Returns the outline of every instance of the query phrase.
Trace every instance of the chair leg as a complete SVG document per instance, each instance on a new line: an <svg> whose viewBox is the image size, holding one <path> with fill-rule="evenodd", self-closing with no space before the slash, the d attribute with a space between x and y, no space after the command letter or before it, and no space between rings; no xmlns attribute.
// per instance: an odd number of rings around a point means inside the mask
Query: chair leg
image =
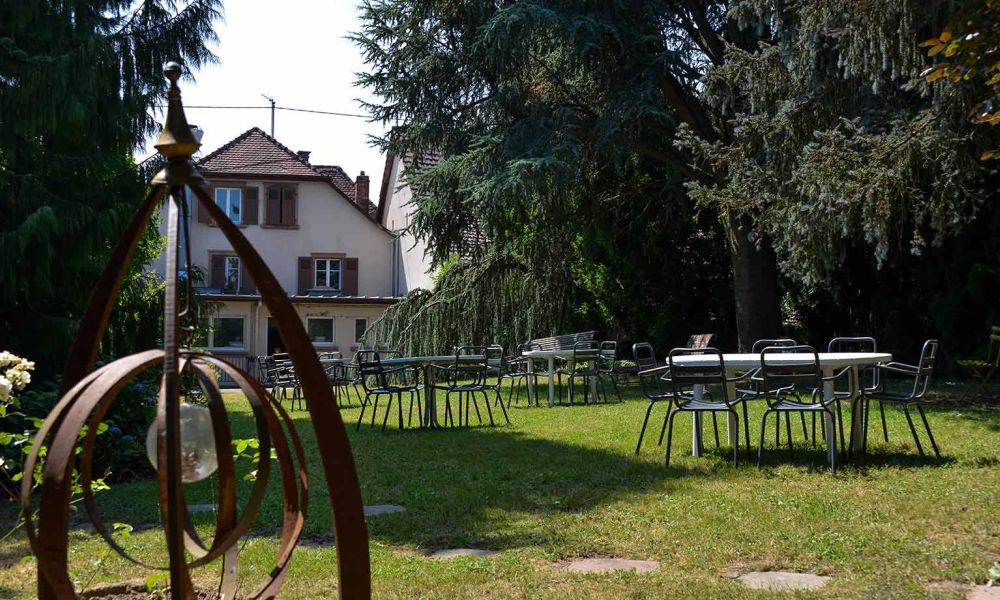
<svg viewBox="0 0 1000 600"><path fill-rule="evenodd" d="M781 418L780 412L774 412L776 420L775 441L775 447L780 449Z"/></svg>
<svg viewBox="0 0 1000 600"><path fill-rule="evenodd" d="M885 443L888 443L888 438L886 422L884 407L882 400L878 400L879 409L881 418L883 434Z"/></svg>
<svg viewBox="0 0 1000 600"><path fill-rule="evenodd" d="M924 411L921 404L916 404L916 407L921 417L923 422L933 449L938 460L940 461L941 456L937 445L930 428Z"/></svg>
<svg viewBox="0 0 1000 600"><path fill-rule="evenodd" d="M711 414L713 423L714 435L716 446L716 448L719 448L721 444L720 445L719 431L717 419L717 413L713 411Z"/></svg>
<svg viewBox="0 0 1000 600"><path fill-rule="evenodd" d="M375 394L373 402L371 422L371 427L373 428L375 427L375 423L378 405L379 399L379 394Z"/></svg>
<svg viewBox="0 0 1000 600"><path fill-rule="evenodd" d="M389 413L391 412L391 408L393 399L393 394L389 393L388 396L388 401L385 408L385 414L383 419L382 428L383 433L386 430Z"/></svg>
<svg viewBox="0 0 1000 600"><path fill-rule="evenodd" d="M414 404L413 400L413 396L412 392L409 393L410 399L408 413L407 423L407 427L412 428L412 420ZM400 404L402 404L402 401L400 397Z"/></svg>
<svg viewBox="0 0 1000 600"><path fill-rule="evenodd" d="M914 426L906 404L903 404L903 410L915 442L919 453L921 456L925 456L925 454L919 439L918 435Z"/></svg>
<svg viewBox="0 0 1000 600"><path fill-rule="evenodd" d="M446 421L446 425L450 421L451 427L455 427L455 423L454 416L451 409L450 397L451 393L449 390L446 394L446 398L445 403L446 413L445 417ZM461 405L459 402L459 415L461 418Z"/></svg>
<svg viewBox="0 0 1000 600"><path fill-rule="evenodd" d="M476 413L479 424L482 425L483 422L481 416L480 410L478 405L478 401L476 399L475 392L469 392L468 395L472 403ZM488 399L487 402L488 405ZM468 427L468 421L467 424Z"/></svg>
<svg viewBox="0 0 1000 600"><path fill-rule="evenodd" d="M484 389L480 392L483 394L484 400L486 407L491 427L495 427L495 424L491 409L490 402L488 395Z"/></svg>
<svg viewBox="0 0 1000 600"><path fill-rule="evenodd" d="M502 399L499 389L497 391L497 397L498 403L503 413L505 420L506 424L510 424L509 416L506 408L503 403Z"/></svg>
<svg viewBox="0 0 1000 600"><path fill-rule="evenodd" d="M658 446L662 445L667 426L670 413L668 408L668 413L664 417L664 422L661 428L661 433L658 442Z"/></svg>
<svg viewBox="0 0 1000 600"><path fill-rule="evenodd" d="M785 421L787 438L788 438L787 442L789 454L790 457L794 457L793 444L790 421L791 421L789 412L785 412Z"/></svg>
<svg viewBox="0 0 1000 600"><path fill-rule="evenodd" d="M862 455L867 455L869 421L870 405L870 400L866 397L864 397L862 410L864 411L863 416L863 422L862 445L861 449Z"/></svg>
<svg viewBox="0 0 1000 600"><path fill-rule="evenodd" d="M740 435L739 430L739 417L735 410L726 413L732 415L736 426L733 428L733 453L734 467L739 467L739 439Z"/></svg>
<svg viewBox="0 0 1000 600"><path fill-rule="evenodd" d="M620 403L624 402L618 385L615 379L614 374L610 378L612 385L618 399L618 402Z"/></svg>
<svg viewBox="0 0 1000 600"><path fill-rule="evenodd" d="M646 412L641 428L639 437L636 446L635 454L639 455L642 442L649 418L653 407L656 401L650 401L649 405Z"/></svg>
<svg viewBox="0 0 1000 600"><path fill-rule="evenodd" d="M835 401L836 409L836 416L839 433L840 451L845 454L846 454L848 450L846 444L845 439L842 410L840 401Z"/></svg>
<svg viewBox="0 0 1000 600"><path fill-rule="evenodd" d="M675 410L668 410L668 417L665 422L669 421L666 450L665 451L665 466L669 468L672 442L672 433L674 418L679 411Z"/></svg>
<svg viewBox="0 0 1000 600"><path fill-rule="evenodd" d="M817 413L813 412L811 418L812 423L811 424L811 429L812 447L815 448L816 446L816 414Z"/></svg>
<svg viewBox="0 0 1000 600"><path fill-rule="evenodd" d="M805 416L805 412L799 412L800 416L803 433L804 440L808 440L808 434Z"/></svg>
<svg viewBox="0 0 1000 600"><path fill-rule="evenodd" d="M762 465L762 459L765 435L767 418L770 411L766 409L761 418L760 441L758 448L757 465L759 469ZM780 430L780 420L776 423Z"/></svg>
<svg viewBox="0 0 1000 600"><path fill-rule="evenodd" d="M411 392L411 397L416 400L418 416L420 427L422 428L424 424L423 407L423 399L418 391ZM430 424L428 421L428 427Z"/></svg>
<svg viewBox="0 0 1000 600"><path fill-rule="evenodd" d="M402 396L402 392L397 392L398 424L398 428L401 432L404 428Z"/></svg>
<svg viewBox="0 0 1000 600"><path fill-rule="evenodd" d="M363 421L365 411L369 403L369 395L366 395L362 402L361 409L356 427L356 431L359 431L361 425Z"/></svg>
<svg viewBox="0 0 1000 600"><path fill-rule="evenodd" d="M747 460L750 461L752 457L752 452L750 439L749 424L747 401L742 402L743 420L746 447L747 451Z"/></svg>

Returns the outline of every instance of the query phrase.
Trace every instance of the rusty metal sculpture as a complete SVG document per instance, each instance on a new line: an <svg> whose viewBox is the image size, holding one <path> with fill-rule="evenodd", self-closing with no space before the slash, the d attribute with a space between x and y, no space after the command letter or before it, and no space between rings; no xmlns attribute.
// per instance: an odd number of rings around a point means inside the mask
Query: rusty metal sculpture
<svg viewBox="0 0 1000 600"><path fill-rule="evenodd" d="M22 487L22 506L31 547L38 559L38 595L43 600L73 599L77 596L68 571L68 534L72 477L79 445L79 471L86 510L98 533L126 559L149 568L169 570L172 599L195 598L189 570L222 558L219 598L232 599L236 592L236 543L249 528L263 498L270 469L270 448L275 450L284 493L284 517L277 562L271 576L251 598L272 598L277 594L304 524L308 488L304 453L292 423L280 404L249 375L215 357L190 349L193 335L192 284L189 277L179 277L179 240L187 237L185 185L191 190L194 200L210 215L244 263L272 315L298 373L312 421L328 490L338 561L340 598L370 597L368 542L359 485L348 440L330 387L299 319L280 285L248 241L211 198L192 157L200 145L187 124L177 83L182 67L170 62L163 70L170 83L166 123L155 147L168 163L152 180L152 190L118 243L92 295L64 373L61 398L42 425L25 466L25 472L33 473L45 446L37 518L33 514L32 486L26 477ZM114 539L99 515L91 487L94 440L98 425L124 386L141 372L161 366L163 371L155 422L156 460L160 510L166 539L168 564L151 566L130 556ZM128 356L94 370L99 344L128 264L151 216L164 198L167 204L166 280L163 348ZM190 406L184 401L183 373L205 393L218 471L218 506L215 538L206 544L194 529L184 499L183 483L206 475L197 471L202 455L186 443L181 414ZM242 515L237 515L235 474L229 425L215 370L221 370L238 383L253 409L262 458L253 490ZM190 246L184 243L184 272L191 272ZM179 313L179 285L185 285L184 306Z"/></svg>

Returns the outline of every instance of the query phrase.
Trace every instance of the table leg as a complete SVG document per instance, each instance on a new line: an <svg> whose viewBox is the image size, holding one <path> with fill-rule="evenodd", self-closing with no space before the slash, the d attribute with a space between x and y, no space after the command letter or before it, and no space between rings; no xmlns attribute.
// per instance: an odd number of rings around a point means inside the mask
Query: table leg
<svg viewBox="0 0 1000 600"><path fill-rule="evenodd" d="M537 392L535 389L535 378L534 374L535 370L534 364L534 360L528 358L527 363L527 377L528 401L527 401L529 408L533 397L537 399Z"/></svg>
<svg viewBox="0 0 1000 600"><path fill-rule="evenodd" d="M425 402L424 413L424 426L434 428L441 426L437 419L435 390L434 386L435 380L434 370L429 365L424 367L424 378L425 382L424 397Z"/></svg>
<svg viewBox="0 0 1000 600"><path fill-rule="evenodd" d="M555 401L555 377L554 373L555 367L554 368L555 358L550 356L547 360L548 390L548 396L549 406L553 408Z"/></svg>
<svg viewBox="0 0 1000 600"><path fill-rule="evenodd" d="M598 400L597 391L598 390L597 381L598 377L593 375L590 379L590 386L591 404L596 404Z"/></svg>
<svg viewBox="0 0 1000 600"><path fill-rule="evenodd" d="M863 421L864 413L863 407L857 401L860 394L859 389L859 366L852 366L851 369L851 427L849 449L850 453L861 449L864 435L864 425Z"/></svg>
<svg viewBox="0 0 1000 600"><path fill-rule="evenodd" d="M826 437L828 460L834 470L835 469L837 456L837 432L835 415L831 412L825 411L823 413L826 424ZM834 381L824 381L824 399L828 402L834 398ZM824 369L824 376L829 378L833 376L832 369Z"/></svg>
<svg viewBox="0 0 1000 600"><path fill-rule="evenodd" d="M702 416L700 412L692 412L692 456L696 457L701 456L702 440L701 441L702 429ZM692 391L693 397L695 401L700 401L702 397L704 389L704 385L700 384L695 384Z"/></svg>

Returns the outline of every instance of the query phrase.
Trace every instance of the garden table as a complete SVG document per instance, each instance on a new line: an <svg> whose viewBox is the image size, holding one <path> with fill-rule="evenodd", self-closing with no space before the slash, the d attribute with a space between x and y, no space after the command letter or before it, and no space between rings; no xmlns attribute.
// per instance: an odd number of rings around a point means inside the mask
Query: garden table
<svg viewBox="0 0 1000 600"><path fill-rule="evenodd" d="M559 350L532 350L523 352L522 356L528 358L527 364L529 376L528 383L530 396L535 393L533 377L535 360L547 360L548 391L548 399L550 407L554 406L555 398L554 382L555 366L555 358L561 358L569 361L573 355L573 349L563 349ZM599 350L577 350L576 354L580 357L592 358L599 356ZM597 398L597 385L596 377L591 377L591 398Z"/></svg>
<svg viewBox="0 0 1000 600"><path fill-rule="evenodd" d="M431 368L432 365L438 365L445 366L454 364L456 360L456 355L439 355L435 356L417 356L381 359L380 362L382 366L390 368L400 366L415 365L422 368L424 375L424 412L422 426L434 428L441 426L437 418L435 391L434 385L436 376L435 369ZM476 363L485 361L486 357L482 355L466 355L458 357L460 362Z"/></svg>
<svg viewBox="0 0 1000 600"><path fill-rule="evenodd" d="M848 353L819 353L819 361L824 377L831 377L838 371L846 367L851 367L850 387L852 402L858 395L859 367L892 360L892 354L881 352L850 352ZM752 353L723 354L727 377L734 377L757 368L761 366L761 355ZM813 355L805 353L768 354L769 364L788 365L813 362ZM852 419L850 449L859 448L863 432L863 410L851 410ZM674 358L674 363L697 366L702 363L706 366L717 364L712 355L687 355ZM701 450L701 413L693 413L692 454L698 456ZM832 417L826 413L826 429L829 459L834 461L836 445L835 429ZM824 399L832 399L834 395L834 381L825 381L823 391ZM732 444L736 427L735 418L729 414L729 443ZM729 399L737 399L736 383L728 383ZM705 386L695 385L693 392L695 398L700 399ZM665 372L664 366L642 372L644 373Z"/></svg>

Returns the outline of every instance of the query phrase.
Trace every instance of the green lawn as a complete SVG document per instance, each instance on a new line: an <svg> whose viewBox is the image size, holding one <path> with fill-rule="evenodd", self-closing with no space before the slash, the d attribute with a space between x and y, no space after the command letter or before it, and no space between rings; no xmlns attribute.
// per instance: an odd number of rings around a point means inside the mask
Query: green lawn
<svg viewBox="0 0 1000 600"><path fill-rule="evenodd" d="M942 463L918 458L901 412L889 410L890 445L872 428L870 459L830 475L822 449L805 446L797 426L795 458L768 446L763 470L749 465L733 468L727 451L710 448L703 458L690 457L690 418L678 418L671 469L664 469L662 447L655 446L663 409L656 410L641 456L632 453L646 402L629 389L624 404L512 409L510 426L406 432L352 429L359 409L345 409L366 504L401 504L407 512L369 518L373 586L377 597L733 598L772 597L949 597L946 591L927 591L932 582L985 582L989 566L1000 557L1000 408L940 400L927 413L945 458ZM330 598L336 585L335 552L329 544L329 512L318 464L309 464L311 482L310 513L304 539L293 559L283 598ZM137 555L157 561L162 535L153 528L159 518L152 481L118 485L98 496L108 522L128 522L137 529L124 545ZM273 476L267 500L241 553L241 591L249 592L274 564L281 499ZM143 582L148 573L114 556L101 562L106 547L95 534L82 527L71 533L73 576L96 587L119 578ZM833 576L827 587L817 592L752 592L731 578L747 570L791 569ZM32 598L35 568L20 535L0 546L0 598ZM559 562L587 555L659 560L659 572L580 575L560 570ZM428 552L451 547L477 547L500 552L489 558L427 559ZM240 394L228 395L238 435L251 436L249 409ZM314 435L305 412L293 414L309 457L316 457ZM189 488L189 503L211 502L210 486L197 484ZM751 435L759 432L759 405L751 413ZM202 571L199 582L208 586L215 573ZM7 506L0 516L9 524L13 513ZM196 516L205 527L211 516Z"/></svg>

